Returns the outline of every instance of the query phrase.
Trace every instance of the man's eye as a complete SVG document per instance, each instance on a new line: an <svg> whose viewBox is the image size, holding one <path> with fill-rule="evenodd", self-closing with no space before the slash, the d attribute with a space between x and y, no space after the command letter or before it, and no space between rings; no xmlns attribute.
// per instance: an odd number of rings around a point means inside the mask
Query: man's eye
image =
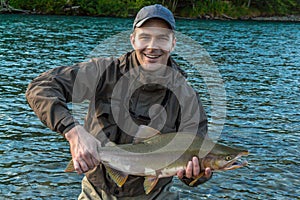
<svg viewBox="0 0 300 200"><path fill-rule="evenodd" d="M159 40L165 41L169 41L169 37L160 37Z"/></svg>
<svg viewBox="0 0 300 200"><path fill-rule="evenodd" d="M149 40L150 37L146 36L145 36L138 37L142 40Z"/></svg>

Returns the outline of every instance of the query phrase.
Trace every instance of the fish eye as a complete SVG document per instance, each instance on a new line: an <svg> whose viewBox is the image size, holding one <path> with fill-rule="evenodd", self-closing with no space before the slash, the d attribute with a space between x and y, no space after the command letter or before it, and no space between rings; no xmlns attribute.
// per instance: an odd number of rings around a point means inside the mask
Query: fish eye
<svg viewBox="0 0 300 200"><path fill-rule="evenodd" d="M226 156L225 159L227 161L231 160L232 159L231 156Z"/></svg>

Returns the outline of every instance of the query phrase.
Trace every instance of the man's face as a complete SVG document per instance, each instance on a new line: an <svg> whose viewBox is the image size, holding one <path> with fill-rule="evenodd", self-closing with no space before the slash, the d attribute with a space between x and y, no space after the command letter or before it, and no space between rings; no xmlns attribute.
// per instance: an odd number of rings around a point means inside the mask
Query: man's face
<svg viewBox="0 0 300 200"><path fill-rule="evenodd" d="M168 27L167 23L165 21L158 19L150 19L145 22L140 28L135 28L134 32L131 36L131 43L133 47L136 51L137 58L142 67L146 70L153 71L158 69L162 66L166 66L168 61L169 56L175 45L176 41L174 34Z"/></svg>

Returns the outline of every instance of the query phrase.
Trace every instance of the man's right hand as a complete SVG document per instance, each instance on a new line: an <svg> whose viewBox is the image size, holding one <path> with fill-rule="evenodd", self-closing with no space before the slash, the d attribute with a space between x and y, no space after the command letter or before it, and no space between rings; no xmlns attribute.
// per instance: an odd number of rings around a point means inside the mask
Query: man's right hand
<svg viewBox="0 0 300 200"><path fill-rule="evenodd" d="M74 167L78 174L81 174L86 172L92 169L98 165L99 165L100 161L96 159L99 154L100 153L96 150L101 147L101 142L99 141L93 136L86 131L82 126L78 125L77 125L65 134L65 137L68 141L70 145L70 149L72 156Z"/></svg>

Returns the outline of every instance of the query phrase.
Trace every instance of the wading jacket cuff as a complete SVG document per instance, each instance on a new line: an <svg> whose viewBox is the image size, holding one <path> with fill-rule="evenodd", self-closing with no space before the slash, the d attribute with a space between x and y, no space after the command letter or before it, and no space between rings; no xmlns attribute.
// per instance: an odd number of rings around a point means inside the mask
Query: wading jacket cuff
<svg viewBox="0 0 300 200"><path fill-rule="evenodd" d="M80 124L77 120L73 120L75 119L71 117L67 117L60 121L60 123L59 123L57 128L57 132L61 133L63 136L74 127L75 127L75 126Z"/></svg>
<svg viewBox="0 0 300 200"><path fill-rule="evenodd" d="M184 176L182 179L180 179L182 182L191 187L196 187L201 184L202 184L211 179L212 175L211 176L211 177L207 179L206 177L202 177L198 179L195 183L191 184L195 179L193 178L188 178Z"/></svg>

